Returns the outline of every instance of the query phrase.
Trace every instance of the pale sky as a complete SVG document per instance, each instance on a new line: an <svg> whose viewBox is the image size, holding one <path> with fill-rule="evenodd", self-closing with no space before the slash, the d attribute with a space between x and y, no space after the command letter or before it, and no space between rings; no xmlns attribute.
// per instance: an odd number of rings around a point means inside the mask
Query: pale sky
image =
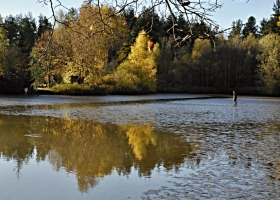
<svg viewBox="0 0 280 200"><path fill-rule="evenodd" d="M217 0L224 4L222 8L216 11L213 15L213 19L219 23L220 27L225 29L230 27L233 21L240 19L245 23L250 16L254 16L258 24L264 17L268 19L273 12L272 9L273 5L277 0L250 0L246 4L247 0ZM4 18L11 14L15 16L20 13L24 15L28 13L28 12L32 12L33 17L38 17L41 13L47 17L51 16L51 12L50 7L42 4L43 3L38 3L38 0L0 0L2 1L0 9L0 15ZM61 0L62 4L69 8L73 7L76 8L80 7L84 0ZM194 1L196 0L189 0Z"/></svg>

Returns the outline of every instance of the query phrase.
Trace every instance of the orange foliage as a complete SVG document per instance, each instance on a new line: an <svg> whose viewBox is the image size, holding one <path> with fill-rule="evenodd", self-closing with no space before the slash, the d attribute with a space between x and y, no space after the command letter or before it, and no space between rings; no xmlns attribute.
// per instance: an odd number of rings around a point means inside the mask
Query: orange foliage
<svg viewBox="0 0 280 200"><path fill-rule="evenodd" d="M150 40L149 42L148 40L148 46L150 52L153 48L154 44L151 40Z"/></svg>

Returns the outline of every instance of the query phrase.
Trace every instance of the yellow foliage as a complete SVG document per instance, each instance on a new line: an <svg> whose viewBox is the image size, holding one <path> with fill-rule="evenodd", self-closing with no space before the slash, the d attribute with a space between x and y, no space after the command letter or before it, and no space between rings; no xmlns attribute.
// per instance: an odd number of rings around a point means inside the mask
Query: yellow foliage
<svg viewBox="0 0 280 200"><path fill-rule="evenodd" d="M122 41L120 38L124 38L128 31L128 29L125 18L122 14L115 16L116 10L105 5L100 8L100 15L98 6L94 6L82 5L77 15L77 20L70 21L69 25L71 29L67 26L62 25L55 29L48 52L44 56L42 64L48 69L52 69L48 73L61 76L64 83L70 83L70 75L79 76L86 83L90 85L98 85L102 82L102 78L105 73L105 65L108 60L108 52L110 48L120 45ZM46 32L42 37L37 40L35 49L40 53L44 50L48 42L48 35ZM104 23L111 26L104 26ZM50 52L54 52L52 56ZM59 67L54 67L56 65Z"/></svg>
<svg viewBox="0 0 280 200"><path fill-rule="evenodd" d="M260 41L260 46L261 52L257 57L257 58L260 62L259 71L261 78L264 83L271 92L278 89L279 91L280 79L280 63L279 65L280 59L280 36L277 34L270 34L263 37Z"/></svg>
<svg viewBox="0 0 280 200"><path fill-rule="evenodd" d="M7 39L7 37L5 33L5 31L1 26L0 29L0 76L3 75L4 75L4 60L7 55L5 53L6 48L9 44L9 39Z"/></svg>
<svg viewBox="0 0 280 200"><path fill-rule="evenodd" d="M81 32L84 34L73 33L72 45L75 65L80 70L78 70L85 79L84 80L85 83L96 85L100 84L102 76L104 75L105 69L105 64L108 59L108 51L113 45L117 45L120 40L116 40L115 38L122 38L128 31L128 30L124 16L120 14L116 17L111 17L115 11L113 8L109 8L107 5L101 6L101 17L99 13L99 8L96 6L89 7L84 5L80 10L79 16L79 20L72 22L74 27L77 32ZM110 24L110 27L103 24Z"/></svg>
<svg viewBox="0 0 280 200"><path fill-rule="evenodd" d="M178 139L176 135L167 132L161 133L152 129L152 125L147 125L142 127L122 125L116 125L109 123L98 123L91 121L87 121L68 118L38 117L12 116L0 116L0 150L5 158L21 160L29 160L36 145L38 159L42 160L46 160L52 164L54 169L58 170L62 168L68 172L75 174L78 182L78 187L81 192L86 192L91 188L98 184L99 179L111 174L115 170L120 174L126 174L130 173L132 165L139 166L145 163L146 167L139 167L139 174L145 174L154 169L158 163L162 163L166 169L172 169L184 161L189 154L193 151L188 143L183 139ZM47 110L48 108L64 110L69 110L69 104L59 104L50 106L44 105L43 108ZM10 121L22 121L25 125L24 127L20 122L11 127ZM35 134L43 136L31 138L24 136L27 134ZM90 105L84 104L76 108L85 108Z"/></svg>
<svg viewBox="0 0 280 200"><path fill-rule="evenodd" d="M147 149L147 145L151 144L155 146L156 144L157 146L157 139L152 129L152 125L148 125L144 127L129 127L127 130L126 134L129 139L129 143L132 149L134 154L137 159L141 160L146 156L148 152Z"/></svg>
<svg viewBox="0 0 280 200"><path fill-rule="evenodd" d="M199 61L199 59L205 54L210 53L212 48L211 49L211 45L209 41L210 40L196 39L194 45L192 52L192 56L194 63L200 62Z"/></svg>
<svg viewBox="0 0 280 200"><path fill-rule="evenodd" d="M124 62L120 64L115 75L117 83L117 88L123 89L128 88L133 91L144 92L142 91L154 92L156 89L156 81L157 83L156 75L157 71L156 60L160 53L158 44L156 44L153 51L148 51L147 43L149 39L149 37L143 29L139 34L134 45L131 48L131 52L128 57Z"/></svg>

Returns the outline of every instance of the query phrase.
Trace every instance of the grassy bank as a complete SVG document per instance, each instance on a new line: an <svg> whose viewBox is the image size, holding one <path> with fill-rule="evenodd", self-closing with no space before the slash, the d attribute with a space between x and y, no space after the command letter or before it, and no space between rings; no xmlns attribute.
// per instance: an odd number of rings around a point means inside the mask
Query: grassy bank
<svg viewBox="0 0 280 200"><path fill-rule="evenodd" d="M112 89L112 87L108 86L90 86L83 84L79 84L75 83L73 84L59 84L51 88L50 89L49 91L57 94L70 95L106 95L111 93Z"/></svg>
<svg viewBox="0 0 280 200"><path fill-rule="evenodd" d="M239 95L251 95L274 96L280 96L280 93L275 91L271 91L264 87L253 87L231 88L224 88L202 87L197 87L189 86L187 87L179 86L173 87L158 88L157 93L182 93L205 94L226 94L231 95L234 89ZM120 94L132 95L136 94L148 94L140 91L139 92L118 90L112 86L102 86L95 87L82 84L59 84L49 89L47 88L39 88L39 94L50 94L73 95L97 95Z"/></svg>

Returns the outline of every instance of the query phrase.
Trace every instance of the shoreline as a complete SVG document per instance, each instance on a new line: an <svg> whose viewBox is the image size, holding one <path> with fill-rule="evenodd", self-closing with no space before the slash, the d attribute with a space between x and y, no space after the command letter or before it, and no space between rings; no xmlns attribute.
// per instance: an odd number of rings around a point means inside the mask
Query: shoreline
<svg viewBox="0 0 280 200"><path fill-rule="evenodd" d="M224 98L226 98L232 97L232 93L233 89L228 92L210 92L212 91L204 92L198 92L200 91L195 92L191 91L192 92L183 92L163 91L151 93L129 93L115 92L107 93L103 92L103 93L99 92L89 91L72 91L60 92L50 91L49 89L43 88L38 88L38 92L37 95L52 95L73 96L106 96L111 95L115 96L115 95L136 96L147 95L151 95L170 94L168 95L176 94L180 94L185 95L183 94L194 95L211 95L222 96L220 95L227 96ZM274 94L250 92L244 92L241 91L237 92L237 95L250 96L254 96L273 97L280 97L280 95L278 94ZM22 93L14 93L0 94L0 96L9 96L13 95L18 96L24 95L23 91ZM35 92L31 95L30 92L25 96L30 96L36 96Z"/></svg>

